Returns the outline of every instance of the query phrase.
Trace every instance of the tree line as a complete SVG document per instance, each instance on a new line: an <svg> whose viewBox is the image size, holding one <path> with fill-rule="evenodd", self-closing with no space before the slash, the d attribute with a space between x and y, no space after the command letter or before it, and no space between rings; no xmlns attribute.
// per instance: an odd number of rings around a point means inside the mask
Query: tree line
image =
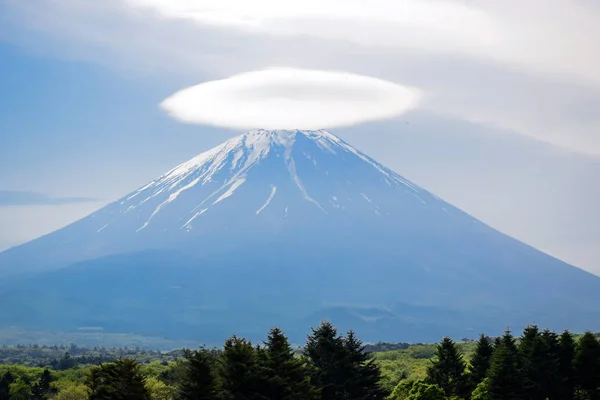
<svg viewBox="0 0 600 400"><path fill-rule="evenodd" d="M70 370L54 372L50 369L38 369L35 376L15 376L0 369L0 400L199 400L459 400L600 400L600 341L589 332L577 338L567 331L561 334L528 326L518 339L507 330L503 336L494 339L481 334L471 358L465 359L459 345L449 338L445 338L437 345L424 379L416 380L404 375L388 392L382 384L382 374L377 363L353 332L341 336L331 323L325 322L312 331L300 352L293 348L280 328L271 329L265 342L257 344L236 336L229 338L220 349L181 350L182 359L172 362L155 362L161 369L155 374L148 374L148 366L127 357L91 366L71 386L54 382L56 374L78 373L83 367L77 366Z"/></svg>
<svg viewBox="0 0 600 400"><path fill-rule="evenodd" d="M390 397L395 400L433 400L456 399L487 400L595 400L600 399L600 343L592 333L587 332L576 341L571 333L566 331L559 335L549 330L541 330L536 326L528 326L519 339L515 338L508 329L504 335L493 340L484 335L480 336L475 353L467 364L456 343L448 338L444 338L437 346L435 356L427 372L427 378L420 381L404 381L399 383Z"/></svg>
<svg viewBox="0 0 600 400"><path fill-rule="evenodd" d="M345 336L339 335L332 323L323 323L309 336L301 354L297 353L281 329L277 328L270 330L266 341L258 346L245 339L234 336L229 338L219 350L203 348L183 351L184 361L171 379L177 383L172 390L162 392L151 388L148 379L142 372L142 365L134 360L126 358L92 367L85 377L83 385L73 386L70 391L53 391L50 380L41 378L29 386L22 380L6 374L0 379L0 400L37 400L53 398L64 400L166 400L170 399L185 400L271 400L365 399L380 400L386 399L387 394L380 386L380 370L364 348L362 343L352 331Z"/></svg>

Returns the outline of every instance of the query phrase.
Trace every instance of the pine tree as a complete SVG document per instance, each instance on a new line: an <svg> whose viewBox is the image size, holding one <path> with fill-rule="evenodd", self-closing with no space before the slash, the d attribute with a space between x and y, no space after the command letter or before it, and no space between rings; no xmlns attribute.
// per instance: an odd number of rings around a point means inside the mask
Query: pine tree
<svg viewBox="0 0 600 400"><path fill-rule="evenodd" d="M481 334L474 354L470 362L470 372L468 376L469 386L471 390L474 390L477 386L480 383L485 379L490 366L491 358L492 357L494 348L489 338L483 334Z"/></svg>
<svg viewBox="0 0 600 400"><path fill-rule="evenodd" d="M501 338L496 346L495 346L488 373L489 381L489 394L490 400L517 400L524 399L522 385L522 380L520 360L519 355L514 338L508 329Z"/></svg>
<svg viewBox="0 0 600 400"><path fill-rule="evenodd" d="M295 356L294 352L287 338L280 328L273 328L269 332L267 341L264 343L265 347L259 352L259 357L264 368L265 368L268 381L268 398L272 400L309 400L318 398L318 391L311 383L307 368L303 359Z"/></svg>
<svg viewBox="0 0 600 400"><path fill-rule="evenodd" d="M208 400L217 399L217 387L214 368L215 362L210 353L206 349L202 348L196 351L184 350L184 357L186 361L184 365L183 374L178 392L178 399L183 400Z"/></svg>
<svg viewBox="0 0 600 400"><path fill-rule="evenodd" d="M381 379L381 373L379 368L372 357L366 352L363 344L351 330L343 340L346 360L346 383L344 386L344 392L347 399L376 400L387 398L387 394L380 385Z"/></svg>
<svg viewBox="0 0 600 400"><path fill-rule="evenodd" d="M575 371L575 377L578 389L586 399L596 400L600 398L600 344L591 332L587 331L579 340L573 363Z"/></svg>
<svg viewBox="0 0 600 400"><path fill-rule="evenodd" d="M463 356L457 346L452 339L445 337L436 347L436 352L435 357L427 371L427 380L431 383L435 384L441 388L448 397L455 395L462 396L465 390L465 364Z"/></svg>
<svg viewBox="0 0 600 400"><path fill-rule="evenodd" d="M263 400L268 399L266 394L268 382L266 373L261 366L259 362L259 353L248 340L233 336L226 341L223 350L221 364L221 374L223 394L223 398L231 400Z"/></svg>
<svg viewBox="0 0 600 400"><path fill-rule="evenodd" d="M575 382L575 373L573 364L576 351L576 344L572 334L566 330L560 335L559 341L558 358L558 386L555 398L563 400L571 400L574 398Z"/></svg>
<svg viewBox="0 0 600 400"><path fill-rule="evenodd" d="M317 328L312 330L312 334L308 337L304 352L310 363L312 384L321 389L321 400L343 400L345 379L344 373L345 369L345 351L343 338L339 337L335 328L330 322L324 322Z"/></svg>

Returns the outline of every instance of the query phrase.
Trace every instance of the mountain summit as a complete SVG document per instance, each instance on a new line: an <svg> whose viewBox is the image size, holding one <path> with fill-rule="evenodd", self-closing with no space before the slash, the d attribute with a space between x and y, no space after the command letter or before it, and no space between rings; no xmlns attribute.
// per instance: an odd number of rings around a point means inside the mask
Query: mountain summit
<svg viewBox="0 0 600 400"><path fill-rule="evenodd" d="M95 325L111 331L218 341L234 332L251 337L274 325L283 325L292 337L301 338L306 324L330 318L343 328L354 328L369 340L437 340L441 334L474 335L484 330L501 330L508 324L515 328L533 322L556 329L596 329L600 312L595 305L600 298L600 278L550 257L491 228L392 171L327 131L255 130L230 140L180 165L141 188L85 218L51 234L0 254L0 274L9 285L0 286L0 302L5 296L24 309L0 311L0 323L66 330Z"/></svg>

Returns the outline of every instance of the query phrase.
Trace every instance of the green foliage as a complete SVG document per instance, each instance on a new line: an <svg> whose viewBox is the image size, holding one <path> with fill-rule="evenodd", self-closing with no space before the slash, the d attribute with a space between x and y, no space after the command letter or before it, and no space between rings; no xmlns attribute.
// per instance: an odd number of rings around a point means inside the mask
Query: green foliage
<svg viewBox="0 0 600 400"><path fill-rule="evenodd" d="M266 375L263 370L259 360L259 351L253 346L251 342L245 339L234 336L225 341L221 363L221 374L223 394L223 398L234 400L257 400L267 398L265 393L268 383Z"/></svg>
<svg viewBox="0 0 600 400"><path fill-rule="evenodd" d="M471 400L491 400L490 394L489 391L489 382L490 382L489 378L486 378L480 382L473 391L471 395Z"/></svg>
<svg viewBox="0 0 600 400"><path fill-rule="evenodd" d="M13 374L9 370L3 371L0 370L0 400L10 400L10 386L16 379Z"/></svg>
<svg viewBox="0 0 600 400"><path fill-rule="evenodd" d="M381 384L381 373L376 363L364 350L364 346L351 330L346 337L339 336L331 323L323 322L308 338L305 348L305 353L312 371L312 382L321 390L321 399L325 400L358 399L375 400L386 398L386 393Z"/></svg>
<svg viewBox="0 0 600 400"><path fill-rule="evenodd" d="M89 392L87 387L82 384L71 383L63 387L53 399L54 400L84 400L88 399Z"/></svg>
<svg viewBox="0 0 600 400"><path fill-rule="evenodd" d="M345 364L345 373L347 380L344 390L347 398L354 399L367 399L371 400L384 399L388 393L380 386L381 378L381 373L374 360L369 354L364 351L364 347L362 343L351 330L343 340L344 348L343 346L344 354L342 354Z"/></svg>
<svg viewBox="0 0 600 400"><path fill-rule="evenodd" d="M53 394L54 390L50 386L53 379L49 370L45 369L41 375L38 381L31 386L32 396L31 395L32 400L43 400L49 398Z"/></svg>
<svg viewBox="0 0 600 400"><path fill-rule="evenodd" d="M600 344L591 332L586 332L579 341L573 363L575 371L577 388L581 391L581 397L585 399L596 399L600 398Z"/></svg>
<svg viewBox="0 0 600 400"><path fill-rule="evenodd" d="M185 360L183 371L183 376L178 391L178 398L182 400L208 400L217 398L217 386L215 374L215 359L208 350L202 348L196 351L186 350L184 354Z"/></svg>
<svg viewBox="0 0 600 400"><path fill-rule="evenodd" d="M267 379L267 389L266 394L269 399L278 400L304 400L317 399L319 396L319 390L311 384L306 363L303 358L296 357L292 348L287 338L279 328L274 328L269 331L263 354L262 363Z"/></svg>
<svg viewBox="0 0 600 400"><path fill-rule="evenodd" d="M469 387L474 390L486 377L489 369L494 349L490 339L485 334L481 334L474 354L470 361L470 371L468 377Z"/></svg>
<svg viewBox="0 0 600 400"><path fill-rule="evenodd" d="M461 344L445 338L438 345L418 344L414 345L378 343L367 347L351 332L341 337L330 323L325 323L312 331L301 354L294 350L281 330L277 328L271 330L263 346L258 347L246 340L234 336L228 340L222 350L180 350L168 353L121 349L94 349L24 346L1 349L14 360L23 359L26 364L44 366L0 365L0 400L25 399L86 400L102 399L155 400L203 399L262 400L380 400L390 391L389 400L423 399L474 400L516 399L551 400L600 400L600 345L595 334L573 335L566 331L559 336L553 332L532 326L525 329L521 338L513 338L509 332L493 341L482 335L477 342L464 339ZM104 357L112 357L119 354L130 354L138 360L118 358L109 362L97 362ZM62 354L59 359L49 361L48 352ZM392 349L369 354L366 349ZM460 386L464 378L468 378L467 391ZM465 364L469 365L469 372L465 377Z"/></svg>
<svg viewBox="0 0 600 400"><path fill-rule="evenodd" d="M90 392L89 397L90 400L150 400L150 395L149 391L146 385L146 379L141 373L140 366L136 361L128 359L124 359L111 363L107 363L91 369L86 382Z"/></svg>
<svg viewBox="0 0 600 400"><path fill-rule="evenodd" d="M436 353L431 365L428 369L427 374L427 381L440 387L446 396L461 395L465 394L465 364L463 356L452 339L445 337L436 348Z"/></svg>
<svg viewBox="0 0 600 400"><path fill-rule="evenodd" d="M18 379L9 385L9 396L10 400L31 400L31 390L29 385L22 379Z"/></svg>
<svg viewBox="0 0 600 400"><path fill-rule="evenodd" d="M519 353L515 344L515 340L508 329L495 346L488 375L489 379L489 392L491 400L518 400L523 398L523 388L522 390L523 378L521 372L521 363Z"/></svg>
<svg viewBox="0 0 600 400"><path fill-rule="evenodd" d="M404 380L399 382L393 390L391 394L388 398L388 400L402 400L406 399L409 395L416 381L410 380Z"/></svg>
<svg viewBox="0 0 600 400"><path fill-rule="evenodd" d="M576 382L575 381L576 378L575 371L573 364L576 351L576 344L573 335L568 331L564 331L560 336L559 340L558 359L558 373L559 377L558 386L556 393L556 397L560 399L570 400L573 399L573 395Z"/></svg>
<svg viewBox="0 0 600 400"><path fill-rule="evenodd" d="M172 400L176 394L176 388L169 386L162 381L154 377L149 377L146 381L146 387L149 391L151 400Z"/></svg>
<svg viewBox="0 0 600 400"><path fill-rule="evenodd" d="M342 357L344 350L344 342L342 337L338 336L337 331L332 324L328 322L324 322L317 328L312 330L312 334L308 338L304 351L305 356L309 360L312 374L312 381L315 386L321 388L321 396L322 400L334 400L341 399L344 391L343 388L345 381L344 377L340 372L344 367Z"/></svg>
<svg viewBox="0 0 600 400"><path fill-rule="evenodd" d="M426 381L416 381L412 386L410 391L406 400L445 400L446 398L443 389L437 385L425 382Z"/></svg>

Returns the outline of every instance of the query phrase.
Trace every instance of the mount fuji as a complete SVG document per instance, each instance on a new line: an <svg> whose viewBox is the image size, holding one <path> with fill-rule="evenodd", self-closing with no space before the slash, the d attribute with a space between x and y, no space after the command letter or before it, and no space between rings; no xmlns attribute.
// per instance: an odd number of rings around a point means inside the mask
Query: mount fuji
<svg viewBox="0 0 600 400"><path fill-rule="evenodd" d="M184 163L128 195L65 228L0 254L0 301L15 305L0 310L0 324L39 329L75 330L84 327L99 327L108 332L127 332L184 339L193 338L215 343L233 333L259 339L270 326L283 326L292 339L302 340L308 326L329 318L342 329L354 329L367 340L410 341L438 340L441 335L474 336L482 331L499 332L508 325L516 329L532 322L554 329L600 329L600 279L500 233L382 165L327 131L255 130L230 140Z"/></svg>

